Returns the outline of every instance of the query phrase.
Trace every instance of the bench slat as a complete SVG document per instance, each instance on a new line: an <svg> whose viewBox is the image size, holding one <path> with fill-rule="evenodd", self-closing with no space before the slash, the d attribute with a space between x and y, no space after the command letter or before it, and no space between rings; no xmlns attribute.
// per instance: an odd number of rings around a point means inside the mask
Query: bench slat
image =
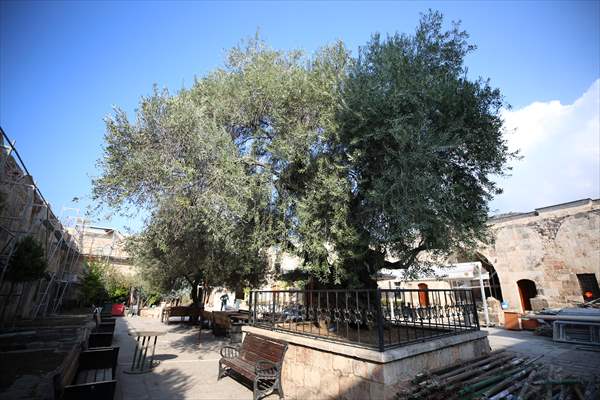
<svg viewBox="0 0 600 400"><path fill-rule="evenodd" d="M280 362L286 349L286 345L282 343L253 335L246 335L240 351L240 357L250 362L255 362L259 360L267 360L276 363Z"/></svg>
<svg viewBox="0 0 600 400"><path fill-rule="evenodd" d="M242 360L238 359L227 359L223 361L223 365L227 366L251 380L252 380L256 377L254 364L248 363Z"/></svg>

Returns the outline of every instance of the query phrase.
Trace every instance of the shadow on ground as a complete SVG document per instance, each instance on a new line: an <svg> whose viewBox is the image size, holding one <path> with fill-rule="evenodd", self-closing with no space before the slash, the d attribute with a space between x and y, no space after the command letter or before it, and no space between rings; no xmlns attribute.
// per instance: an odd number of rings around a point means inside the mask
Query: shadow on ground
<svg viewBox="0 0 600 400"><path fill-rule="evenodd" d="M137 317L119 319L116 326L114 343L121 347L119 358L119 370L116 400L227 399L252 399L252 384L242 379L223 378L217 381L219 353L221 347L230 343L228 338L215 338L209 330L200 330L198 326L185 323L164 325L157 321ZM138 325L166 331L166 335L158 337L155 359L161 361L150 373L136 375L126 374L123 372L130 368L136 343L135 338L128 335L128 330Z"/></svg>

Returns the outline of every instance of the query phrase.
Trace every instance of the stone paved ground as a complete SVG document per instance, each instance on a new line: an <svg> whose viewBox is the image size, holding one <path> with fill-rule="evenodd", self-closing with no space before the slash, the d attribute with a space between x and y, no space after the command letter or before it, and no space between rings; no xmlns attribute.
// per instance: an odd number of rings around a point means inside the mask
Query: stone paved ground
<svg viewBox="0 0 600 400"><path fill-rule="evenodd" d="M600 375L600 351L594 351L579 349L577 347L591 347L566 343L555 342L549 337L536 336L530 331L512 331L495 328L486 328L489 334L489 340L492 350L504 349L524 355L535 356L544 355L539 361L547 364L551 364L562 368L565 373L573 373L579 375ZM600 346L595 346L596 350L600 350Z"/></svg>
<svg viewBox="0 0 600 400"><path fill-rule="evenodd" d="M252 399L252 392L250 388L229 377L217 381L219 350L222 346L229 343L229 339L215 338L210 331L203 331L199 336L199 328L184 324L172 324L167 327L156 320L124 317L118 318L115 331L114 346L120 346L118 380L116 400L232 399ZM560 366L564 370L579 374L600 374L600 352L587 351L578 349L576 345L552 342L551 338L536 336L526 331L510 331L488 327L490 345L494 351L503 348L518 353L532 356L545 355L540 361ZM123 373L130 365L134 353L135 339L127 335L127 329L135 324L141 324L167 330L167 334L158 338L156 354L161 363L150 373L139 375L131 375ZM267 400L274 400L278 396L270 396Z"/></svg>
<svg viewBox="0 0 600 400"><path fill-rule="evenodd" d="M217 382L219 351L222 346L229 343L228 339L215 338L210 331L203 331L199 337L199 328L183 324L172 324L167 327L156 320L136 317L117 318L113 345L120 346L118 380L115 400L222 399L252 399L252 391L228 376ZM158 337L156 352L160 364L150 373L138 375L126 374L122 372L130 367L134 351L135 339L127 335L127 328L139 323L159 329L167 329L167 335Z"/></svg>

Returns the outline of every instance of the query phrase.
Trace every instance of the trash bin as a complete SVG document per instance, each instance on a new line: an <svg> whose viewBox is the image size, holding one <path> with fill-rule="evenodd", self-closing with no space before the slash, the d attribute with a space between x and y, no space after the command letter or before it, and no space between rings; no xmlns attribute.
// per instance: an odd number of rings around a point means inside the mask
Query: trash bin
<svg viewBox="0 0 600 400"><path fill-rule="evenodd" d="M242 341L242 329L243 323L233 323L231 324L230 333L230 342L233 343L241 343Z"/></svg>
<svg viewBox="0 0 600 400"><path fill-rule="evenodd" d="M521 326L523 330L536 330L540 325L534 314L525 314L521 316Z"/></svg>
<svg viewBox="0 0 600 400"><path fill-rule="evenodd" d="M513 311L504 311L504 325L505 329L510 330L521 330L521 328L519 318L519 312Z"/></svg>
<svg viewBox="0 0 600 400"><path fill-rule="evenodd" d="M124 314L125 309L125 305L123 304L113 304L112 307L112 315L115 316L123 316Z"/></svg>

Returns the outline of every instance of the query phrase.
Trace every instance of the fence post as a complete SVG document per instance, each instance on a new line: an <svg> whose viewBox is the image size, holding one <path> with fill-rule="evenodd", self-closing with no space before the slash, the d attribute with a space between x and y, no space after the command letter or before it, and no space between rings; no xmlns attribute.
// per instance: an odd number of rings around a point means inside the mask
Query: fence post
<svg viewBox="0 0 600 400"><path fill-rule="evenodd" d="M254 291L250 291L249 298L249 302L250 320L250 325L253 325L254 321L255 310L253 313L253 295Z"/></svg>
<svg viewBox="0 0 600 400"><path fill-rule="evenodd" d="M275 291L273 291L271 292L272 298L272 322L271 329L273 330L275 326Z"/></svg>
<svg viewBox="0 0 600 400"><path fill-rule="evenodd" d="M475 289L472 289L471 294L471 299L474 316L475 321L477 329L475 330L480 330L480 325L479 321L478 312L474 296L474 292L472 291ZM484 305L486 301L486 300L484 297L483 299ZM486 321L487 325L485 326L489 326L489 321Z"/></svg>
<svg viewBox="0 0 600 400"><path fill-rule="evenodd" d="M378 287L376 290L376 296L377 318L378 342L379 351L382 352L384 351L384 323L382 311L381 292Z"/></svg>

